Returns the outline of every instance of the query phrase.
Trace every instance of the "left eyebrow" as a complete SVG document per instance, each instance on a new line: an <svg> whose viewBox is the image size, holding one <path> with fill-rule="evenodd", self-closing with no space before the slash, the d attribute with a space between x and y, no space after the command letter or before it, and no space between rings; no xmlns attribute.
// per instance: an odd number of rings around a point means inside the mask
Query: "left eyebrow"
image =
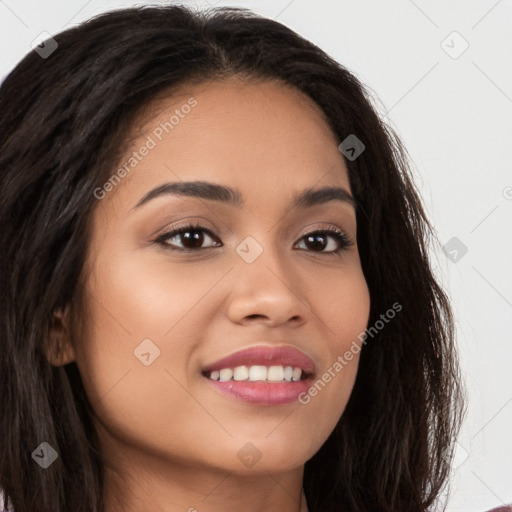
<svg viewBox="0 0 512 512"><path fill-rule="evenodd" d="M222 202L238 208L243 207L244 202L242 193L237 189L214 183L202 181L193 181L191 182L178 182L166 183L150 191L140 199L134 208L138 208L155 198L169 194L177 196L186 196ZM327 186L316 190L310 189L306 189L292 200L292 208L307 208L326 203L334 200L349 204L355 209L356 203L354 199L346 189L339 187Z"/></svg>
<svg viewBox="0 0 512 512"><path fill-rule="evenodd" d="M307 189L294 199L293 204L293 208L303 208L312 207L317 205L326 203L333 200L340 201L348 204L355 209L356 205L356 201L354 199L346 189L339 187L328 186L315 190L311 189Z"/></svg>

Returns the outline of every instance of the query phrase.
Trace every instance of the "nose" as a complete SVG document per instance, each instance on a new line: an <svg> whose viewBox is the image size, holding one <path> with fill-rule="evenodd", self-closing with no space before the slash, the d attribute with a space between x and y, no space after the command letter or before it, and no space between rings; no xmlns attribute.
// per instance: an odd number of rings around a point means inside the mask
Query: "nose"
<svg viewBox="0 0 512 512"><path fill-rule="evenodd" d="M260 323L266 326L273 326L286 325L297 327L305 323L311 311L301 291L302 278L288 265L283 265L278 257L265 250L262 255L255 261L249 264L243 261L237 263L235 283L231 290L227 312L229 319L234 323L245 325L255 323Z"/></svg>

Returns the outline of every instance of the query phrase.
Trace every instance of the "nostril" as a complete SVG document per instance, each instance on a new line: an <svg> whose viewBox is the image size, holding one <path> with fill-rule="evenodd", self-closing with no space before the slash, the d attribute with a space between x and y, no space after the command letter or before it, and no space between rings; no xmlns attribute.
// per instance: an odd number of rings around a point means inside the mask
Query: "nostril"
<svg viewBox="0 0 512 512"><path fill-rule="evenodd" d="M254 319L265 318L264 315L257 314L253 314L246 317L249 319Z"/></svg>

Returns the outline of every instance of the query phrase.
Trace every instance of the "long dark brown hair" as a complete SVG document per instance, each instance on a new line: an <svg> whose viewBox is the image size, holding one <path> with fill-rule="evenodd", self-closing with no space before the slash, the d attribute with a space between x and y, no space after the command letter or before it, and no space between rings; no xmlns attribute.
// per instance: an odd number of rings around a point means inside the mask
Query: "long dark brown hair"
<svg viewBox="0 0 512 512"><path fill-rule="evenodd" d="M320 107L339 142L354 133L366 148L356 160L346 158L351 188L357 204L357 240L362 266L371 296L370 326L397 301L404 309L363 348L356 383L347 406L337 426L320 450L305 464L304 485L310 512L421 512L434 506L447 488L452 444L464 411L449 300L433 274L428 255L430 244L438 242L411 177L409 158L393 130L380 119L364 86L347 70L320 49L281 24L235 7L198 12L171 4L164 7L139 7L108 12L54 36L59 46L49 57L32 50L12 71L0 86L0 253L1 257L0 378L0 484L17 512L102 512L103 464L91 419L92 411L75 362L59 367L48 364L45 349L56 309L81 302L81 280L89 238L89 218L97 200L92 192L106 181L116 167L135 119L158 93L170 94L181 84L238 76L248 80L279 80L304 92ZM54 447L60 457L45 471L32 461L31 452L44 441Z"/></svg>

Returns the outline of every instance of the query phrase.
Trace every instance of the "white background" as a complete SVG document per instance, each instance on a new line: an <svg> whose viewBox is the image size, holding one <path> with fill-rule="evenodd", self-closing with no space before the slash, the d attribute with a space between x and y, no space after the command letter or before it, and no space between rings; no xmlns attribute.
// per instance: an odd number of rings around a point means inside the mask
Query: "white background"
<svg viewBox="0 0 512 512"><path fill-rule="evenodd" d="M379 109L400 135L415 165L414 172L428 212L443 245L455 236L468 250L455 264L445 252L436 250L433 255L436 271L447 289L454 305L463 371L469 396L469 411L461 434L448 512L480 512L504 503L512 503L512 231L512 0L452 1L403 0L399 1L305 0L216 2L211 0L182 3L201 7L226 5L246 7L283 23L312 41L356 74L380 99ZM29 50L32 42L42 32L53 34L106 10L141 4L129 1L101 0L0 0L0 77L4 77ZM469 46L459 57L465 40Z"/></svg>

